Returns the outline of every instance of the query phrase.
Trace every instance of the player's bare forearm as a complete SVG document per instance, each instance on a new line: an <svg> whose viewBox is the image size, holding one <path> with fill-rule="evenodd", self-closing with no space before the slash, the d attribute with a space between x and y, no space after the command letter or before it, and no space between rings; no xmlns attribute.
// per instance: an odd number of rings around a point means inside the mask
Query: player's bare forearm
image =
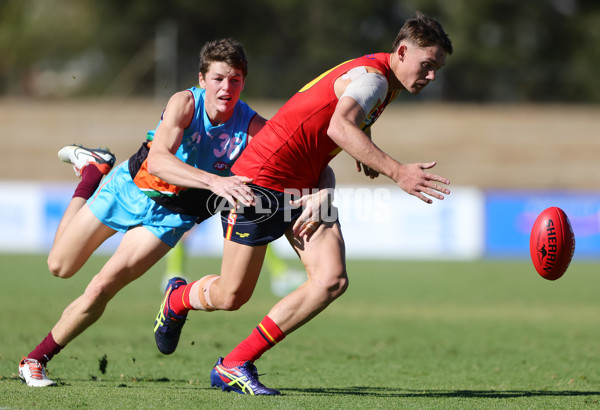
<svg viewBox="0 0 600 410"><path fill-rule="evenodd" d="M171 184L186 188L195 188L208 189L212 178L207 172L200 170L185 163L175 156L181 144L184 131L191 121L195 108L193 99L189 93L179 92L171 97L163 114L162 120L154 136L148 156L148 169L149 173Z"/></svg>
<svg viewBox="0 0 600 410"><path fill-rule="evenodd" d="M352 121L343 117L332 120L328 130L328 134L333 141L357 161L380 173L394 180L393 173L398 163L394 159L378 148L364 132Z"/></svg>
<svg viewBox="0 0 600 410"><path fill-rule="evenodd" d="M250 178L234 176L228 177L223 177L215 175L191 166L180 160L169 152L162 152L157 149L152 157L148 156L148 169L150 173L173 185L188 188L207 189L228 200L232 206L238 201L247 206L254 204L255 199L251 189L245 184L252 181ZM154 146L151 147L150 154L154 150Z"/></svg>
<svg viewBox="0 0 600 410"><path fill-rule="evenodd" d="M169 149L169 144L160 139L155 139L150 149L148 156L148 172L157 177L170 184L186 188L190 188L209 189L214 175L208 173L185 163L175 156Z"/></svg>
<svg viewBox="0 0 600 410"><path fill-rule="evenodd" d="M328 134L337 145L358 161L379 173L387 176L406 192L417 197L427 203L432 203L431 197L441 200L451 192L443 185L448 185L450 181L440 176L424 171L434 167L436 163L401 164L379 149L357 125L354 121L340 114L331 121Z"/></svg>

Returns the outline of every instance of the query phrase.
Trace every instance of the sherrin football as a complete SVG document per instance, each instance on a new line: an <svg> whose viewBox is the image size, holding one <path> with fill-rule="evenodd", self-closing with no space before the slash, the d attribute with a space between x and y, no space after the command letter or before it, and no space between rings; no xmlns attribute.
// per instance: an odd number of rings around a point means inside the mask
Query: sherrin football
<svg viewBox="0 0 600 410"><path fill-rule="evenodd" d="M532 260L534 266L539 275L548 280L555 280L560 278L566 271L572 259L575 248L575 237L569 219L563 210L557 207L550 207L541 212L534 223L531 231L530 242L530 253Z"/></svg>

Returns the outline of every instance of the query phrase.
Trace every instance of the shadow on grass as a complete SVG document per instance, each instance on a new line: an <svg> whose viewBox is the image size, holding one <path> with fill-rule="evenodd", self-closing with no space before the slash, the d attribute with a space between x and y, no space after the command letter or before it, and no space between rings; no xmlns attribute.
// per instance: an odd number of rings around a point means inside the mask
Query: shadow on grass
<svg viewBox="0 0 600 410"><path fill-rule="evenodd" d="M600 396L600 391L554 390L421 390L386 387L353 386L344 388L278 388L283 394L311 396L355 396L381 398L488 398L493 399L539 397L575 397ZM136 378L132 379L98 378L92 376L88 379L67 379L55 378L58 387L70 387L74 383L97 383L99 387L144 388L163 384L170 389L215 391L215 388L202 386L209 384L198 380L191 380L160 378ZM12 380L22 382L17 375L4 378L4 380Z"/></svg>
<svg viewBox="0 0 600 410"><path fill-rule="evenodd" d="M68 378L52 377L52 380L56 382L56 386L61 387L69 387L77 383L94 383L105 388L108 385L114 385L109 387L144 387L145 384L153 385L169 385L169 388L192 388L196 389L199 385L203 384L201 380L180 379L158 378L128 378L100 377L92 375L88 378ZM6 380L12 380L22 382L18 375L4 378ZM179 385L185 385L182 387Z"/></svg>
<svg viewBox="0 0 600 410"><path fill-rule="evenodd" d="M279 389L284 393L298 393L306 395L321 395L330 396L341 395L373 397L404 398L416 398L420 397L427 398L490 398L494 399L503 398L536 397L566 397L589 396L600 396L600 391L548 390L437 390L412 390L402 389L356 386L345 388L313 388L299 389L289 388Z"/></svg>

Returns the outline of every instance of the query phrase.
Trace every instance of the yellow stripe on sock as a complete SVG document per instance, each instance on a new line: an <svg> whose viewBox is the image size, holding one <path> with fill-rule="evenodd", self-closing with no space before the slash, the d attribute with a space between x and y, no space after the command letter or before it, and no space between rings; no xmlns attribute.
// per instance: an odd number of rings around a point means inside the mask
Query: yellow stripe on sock
<svg viewBox="0 0 600 410"><path fill-rule="evenodd" d="M262 324L261 322L258 326L262 329L263 333L270 339L273 344L277 344L277 341L270 335Z"/></svg>
<svg viewBox="0 0 600 410"><path fill-rule="evenodd" d="M192 308L190 305L189 308L185 302L185 293L188 288L191 292L191 286L193 282L189 284L188 284L184 290L183 290L181 298L182 303L185 308L191 310ZM188 293L189 295L189 290ZM188 287L189 285L189 289Z"/></svg>

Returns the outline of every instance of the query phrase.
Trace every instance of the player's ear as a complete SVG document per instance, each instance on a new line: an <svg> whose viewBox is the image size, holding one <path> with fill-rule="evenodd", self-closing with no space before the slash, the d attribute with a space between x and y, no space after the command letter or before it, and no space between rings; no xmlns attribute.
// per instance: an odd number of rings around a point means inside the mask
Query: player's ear
<svg viewBox="0 0 600 410"><path fill-rule="evenodd" d="M199 84L201 88L205 88L204 78L201 72L199 72L198 77L198 84Z"/></svg>
<svg viewBox="0 0 600 410"><path fill-rule="evenodd" d="M403 44L401 45L400 45L396 51L396 55L397 54L399 60L403 62L406 56L407 48L407 46Z"/></svg>

